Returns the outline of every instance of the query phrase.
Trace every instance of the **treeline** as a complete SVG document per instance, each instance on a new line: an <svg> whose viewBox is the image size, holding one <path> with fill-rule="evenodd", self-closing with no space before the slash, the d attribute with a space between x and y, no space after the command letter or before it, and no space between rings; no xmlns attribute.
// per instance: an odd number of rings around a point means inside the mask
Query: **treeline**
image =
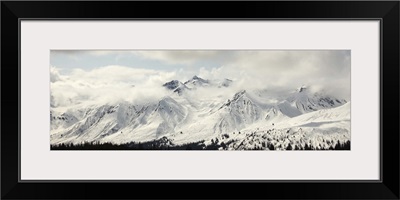
<svg viewBox="0 0 400 200"><path fill-rule="evenodd" d="M240 145L237 148L237 149L242 150L267 150L265 149L272 150L309 150L313 151L318 150L350 150L351 148L351 143L352 142L348 141L342 143L339 141L338 140L335 146L330 146L329 148L318 146L317 147L312 145L305 144L303 148L303 146L294 145L290 144L289 145L283 148L280 146L275 146L271 143L263 143L259 146L251 147L252 148L246 147L244 147ZM225 147L224 150L226 150Z"/></svg>
<svg viewBox="0 0 400 200"><path fill-rule="evenodd" d="M333 148L333 146L331 146L328 148L324 148L311 146L305 145L305 148L300 150L350 150L351 148L351 143L348 139L348 141L342 143L339 141L338 140L336 144Z"/></svg>
<svg viewBox="0 0 400 200"><path fill-rule="evenodd" d="M295 145L294 148L290 143L286 148L286 150L349 150L351 149L351 145L350 141L347 141L342 143L339 141L338 140L335 146L330 146L329 148L321 147L320 146L316 147L312 145L307 145L306 143L304 147L303 147Z"/></svg>
<svg viewBox="0 0 400 200"><path fill-rule="evenodd" d="M164 140L152 140L154 141L142 142L133 142L122 144L105 143L95 142L87 142L79 144L75 144L71 143L66 144L62 143L62 144L51 145L51 150L221 150L229 150L229 145L232 141L226 144L224 142L218 143L213 141L211 144L207 145L204 144L204 140L202 141L177 145L169 143ZM295 145L295 147L289 144L284 150L350 150L350 141L347 141L341 144L339 140L336 145L328 148L319 147L315 147L311 145L305 145L304 147ZM273 150L277 149L270 143L258 147L246 148L238 148L244 150L267 150L265 149Z"/></svg>
<svg viewBox="0 0 400 200"><path fill-rule="evenodd" d="M107 142L108 143L92 142L87 142L79 144L75 144L71 143L66 144L62 143L62 144L51 145L51 150L217 150L221 145L212 145L206 146L203 141L196 142L179 145L171 145L162 143L158 141L151 141L147 142L133 142L122 144L115 144Z"/></svg>

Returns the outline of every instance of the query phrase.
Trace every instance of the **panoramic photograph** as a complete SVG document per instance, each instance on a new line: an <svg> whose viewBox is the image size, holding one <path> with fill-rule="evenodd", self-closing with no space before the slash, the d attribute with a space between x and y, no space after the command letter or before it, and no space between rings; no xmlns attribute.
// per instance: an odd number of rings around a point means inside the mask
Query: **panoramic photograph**
<svg viewBox="0 0 400 200"><path fill-rule="evenodd" d="M50 50L50 130L49 137L51 150L218 150L226 151L253 150L276 151L309 150L350 150L351 135L350 116L351 101L350 96L351 50Z"/></svg>

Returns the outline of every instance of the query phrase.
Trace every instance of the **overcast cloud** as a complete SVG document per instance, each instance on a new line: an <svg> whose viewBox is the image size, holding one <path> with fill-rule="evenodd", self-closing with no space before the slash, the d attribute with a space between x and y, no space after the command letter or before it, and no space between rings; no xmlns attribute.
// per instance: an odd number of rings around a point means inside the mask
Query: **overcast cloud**
<svg viewBox="0 0 400 200"><path fill-rule="evenodd" d="M101 101L108 102L120 99L139 101L146 101L156 99L166 95L168 91L164 90L161 86L165 82L175 79L183 82L196 75L210 80L228 78L234 80L235 85L231 90L242 89L267 89L271 91L291 91L305 84L315 90L323 90L340 98L350 100L350 50L316 51L184 51L171 50L167 51L56 51L52 50L50 71L51 77L51 91L54 101L54 105L67 105L73 103L88 101Z"/></svg>

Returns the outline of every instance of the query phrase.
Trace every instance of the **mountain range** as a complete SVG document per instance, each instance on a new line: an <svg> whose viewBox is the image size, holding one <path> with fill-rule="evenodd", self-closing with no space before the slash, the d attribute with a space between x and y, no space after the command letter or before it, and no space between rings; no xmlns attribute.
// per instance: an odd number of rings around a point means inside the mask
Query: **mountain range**
<svg viewBox="0 0 400 200"><path fill-rule="evenodd" d="M236 150L260 148L270 145L274 145L274 149L286 149L290 146L304 148L309 145L323 149L350 140L350 102L322 92L314 92L304 85L290 92L276 96L272 95L268 90L250 90L240 89L228 98L207 98L212 91L230 88L234 81L229 79L215 80L208 80L195 76L189 80L182 82L178 80L172 80L160 86L171 92L157 101L138 105L128 101L121 101L117 103L84 105L72 105L68 107L51 107L50 114L50 144L72 143L76 144L87 142L108 142L116 144L122 144L132 142L141 142L154 141L162 139L176 145L201 141L206 145L211 145L215 143L224 144L224 149ZM203 98L197 98L190 94L201 89Z"/></svg>

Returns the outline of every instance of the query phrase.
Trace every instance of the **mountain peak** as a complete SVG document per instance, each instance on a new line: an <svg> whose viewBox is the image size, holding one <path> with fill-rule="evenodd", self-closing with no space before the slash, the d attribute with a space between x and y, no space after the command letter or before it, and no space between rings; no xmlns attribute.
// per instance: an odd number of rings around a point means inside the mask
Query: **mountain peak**
<svg viewBox="0 0 400 200"><path fill-rule="evenodd" d="M199 76L195 75L194 77L193 75L193 78L189 80L184 83L186 85L196 86L208 85L209 83L209 81L201 78Z"/></svg>
<svg viewBox="0 0 400 200"><path fill-rule="evenodd" d="M173 80L169 82L168 82L162 85L165 87L172 90L177 88L178 86L179 88L180 82L177 80Z"/></svg>
<svg viewBox="0 0 400 200"><path fill-rule="evenodd" d="M234 101L238 99L246 93L246 90L242 90L238 92L234 95L233 100Z"/></svg>
<svg viewBox="0 0 400 200"><path fill-rule="evenodd" d="M208 80L206 80L196 75L194 75L191 80L193 81L197 81L208 82Z"/></svg>
<svg viewBox="0 0 400 200"><path fill-rule="evenodd" d="M229 79L225 78L222 82L219 87L223 86L224 87L229 87L233 81Z"/></svg>
<svg viewBox="0 0 400 200"><path fill-rule="evenodd" d="M300 93L301 93L307 90L307 86L304 85L302 86L296 90Z"/></svg>
<svg viewBox="0 0 400 200"><path fill-rule="evenodd" d="M323 109L336 107L342 105L347 102L345 100L341 100L329 95L322 91L318 92L317 92L310 90L310 88L303 85L299 88L286 99L291 105L296 107L301 113L305 113Z"/></svg>

